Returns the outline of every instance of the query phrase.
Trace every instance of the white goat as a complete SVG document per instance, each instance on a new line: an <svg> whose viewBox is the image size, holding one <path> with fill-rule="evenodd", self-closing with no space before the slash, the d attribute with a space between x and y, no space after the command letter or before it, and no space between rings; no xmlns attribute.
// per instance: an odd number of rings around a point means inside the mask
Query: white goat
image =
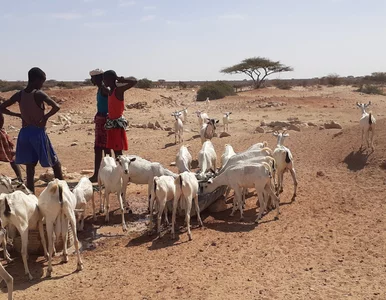
<svg viewBox="0 0 386 300"><path fill-rule="evenodd" d="M177 112L179 115L180 113L180 118L184 125L188 120L188 109L187 107L182 110Z"/></svg>
<svg viewBox="0 0 386 300"><path fill-rule="evenodd" d="M27 261L28 251L28 238L29 230L38 228L43 246L45 257L47 257L47 250L43 227L42 216L39 210L38 203L38 199L32 193L28 195L21 191L16 191L9 194L2 193L0 196L0 218L2 221L2 226L13 225L19 232L21 239L21 253L25 270L25 273L31 281L33 278L29 270Z"/></svg>
<svg viewBox="0 0 386 300"><path fill-rule="evenodd" d="M127 231L124 216L124 212L122 196L123 187L122 186L123 183L122 174L129 175L129 167L132 162L136 160L136 158L129 159L123 156L118 156L115 161L112 157L103 157L98 175L98 182L100 195L101 205L101 212L104 212L104 205L106 201L106 214L105 221L109 223L109 199L110 193L116 193L120 206L122 217L122 227L123 231ZM102 184L105 188L104 198L102 200L101 189Z"/></svg>
<svg viewBox="0 0 386 300"><path fill-rule="evenodd" d="M206 140L210 140L214 137L216 128L216 124L219 123L219 120L211 119L210 118L207 122L202 125L200 132L201 141L203 144Z"/></svg>
<svg viewBox="0 0 386 300"><path fill-rule="evenodd" d="M226 185L232 188L235 192L235 196L234 205L231 214L233 216L237 207L240 209L240 220L243 219L242 190L244 188L255 188L258 196L258 200L260 204L259 214L255 222L257 223L260 219L266 207L266 200L264 194L271 196L275 201L277 213L275 219L277 219L279 215L279 200L272 190L271 181L271 175L268 164L264 163L258 164L246 164L242 164L230 167L226 171L214 178L209 179L209 181L203 185L203 193L209 193L221 186Z"/></svg>
<svg viewBox="0 0 386 300"><path fill-rule="evenodd" d="M210 100L208 96L206 99L206 105L209 106L210 102Z"/></svg>
<svg viewBox="0 0 386 300"><path fill-rule="evenodd" d="M13 278L5 269L1 263L0 264L0 279L4 280L6 283L8 291L8 300L12 300L13 298ZM0 240L6 240L6 234L3 228L0 231ZM3 251L6 251L5 247ZM4 243L3 246L4 248Z"/></svg>
<svg viewBox="0 0 386 300"><path fill-rule="evenodd" d="M200 171L199 176L200 179L204 179L206 178L205 173L208 171L212 171L214 174L216 170L217 155L215 151L214 147L211 141L206 141L202 146L201 150L199 151L198 158L199 167Z"/></svg>
<svg viewBox="0 0 386 300"><path fill-rule="evenodd" d="M195 203L195 208L197 216L197 220L200 226L204 226L203 225L200 215L200 210L198 202L198 193L199 185L194 173L188 172L182 172L175 180L175 187L176 187L173 205L172 224L172 229L171 231L173 240L175 237L175 224L177 208L179 202L181 203L181 207L185 212L185 219L187 227L188 235L190 241L192 238L190 227L190 216L192 205L193 198Z"/></svg>
<svg viewBox="0 0 386 300"><path fill-rule="evenodd" d="M80 180L73 190L75 196L77 201L76 208L79 211L75 213L77 222L79 223L77 227L79 231L83 231L84 227L85 210L88 202L92 199L93 216L93 220L96 221L94 192L92 182L85 176L80 179Z"/></svg>
<svg viewBox="0 0 386 300"><path fill-rule="evenodd" d="M236 154L232 146L228 144L227 143L224 147L224 152L221 157L222 166L226 166L225 165L229 159L235 155L237 155Z"/></svg>
<svg viewBox="0 0 386 300"><path fill-rule="evenodd" d="M229 131L229 125L230 115L233 113L231 112L225 112L223 116L224 132L227 131Z"/></svg>
<svg viewBox="0 0 386 300"><path fill-rule="evenodd" d="M79 248L79 243L77 235L75 212L76 208L76 198L69 188L66 181L55 179L53 181L49 182L46 188L42 192L39 197L38 203L39 209L44 217L46 222L46 226L48 242L48 251L49 249L48 262L47 277L50 277L52 272L52 264L53 244L54 240L53 236L54 226L55 226L55 236L58 237L61 233L63 242L63 262L68 262L67 246L68 228L70 222L71 227L74 239L74 244L77 257L77 270L79 271L83 269L83 263L81 259Z"/></svg>
<svg viewBox="0 0 386 300"><path fill-rule="evenodd" d="M189 172L191 168L192 158L192 157L188 149L188 147L183 145L184 146L181 146L179 151L176 157L176 165L179 173L181 173L187 171Z"/></svg>
<svg viewBox="0 0 386 300"><path fill-rule="evenodd" d="M161 236L161 224L162 214L165 213L165 219L167 224L169 224L167 213L166 205L167 201L173 200L175 196L176 188L174 180L176 180L173 177L164 175L159 177L154 177L154 181L150 201L150 216L149 233L150 235L153 228L153 211L155 203L157 203L158 210L157 223L157 233L160 238Z"/></svg>
<svg viewBox="0 0 386 300"><path fill-rule="evenodd" d="M201 130L202 125L208 121L209 119L209 118L208 114L200 111L196 111L196 116L197 114L199 127Z"/></svg>
<svg viewBox="0 0 386 300"><path fill-rule="evenodd" d="M180 112L176 112L171 115L175 118L174 126L175 128L175 144L177 144L177 136L178 138L178 143L184 142L183 141L183 123L180 117L182 116L182 113Z"/></svg>
<svg viewBox="0 0 386 300"><path fill-rule="evenodd" d="M357 102L357 106L362 110L362 116L360 120L360 125L362 134L361 149L364 144L364 138L365 138L367 145L368 149L369 148L371 144L371 147L373 151L374 149L373 141L375 128L376 120L375 118L370 111L369 115L366 111L367 110L365 109L371 105L371 101L370 100L368 104L360 103ZM370 131L371 133L371 139L370 136Z"/></svg>
<svg viewBox="0 0 386 300"><path fill-rule="evenodd" d="M281 133L277 132L272 133L277 137L277 145L274 151L273 156L275 160L276 164L276 168L278 179L277 194L283 193L283 182L284 172L289 170L292 176L294 184L294 192L292 197L292 201L294 201L296 197L298 183L297 182L295 168L294 170L293 157L291 151L283 145L285 137L290 135L285 131Z"/></svg>
<svg viewBox="0 0 386 300"><path fill-rule="evenodd" d="M150 198L153 185L153 180L155 176L159 176L166 175L176 178L178 175L163 167L160 163L156 162L151 162L142 158L138 156L133 155L124 156L124 158L132 161L129 166L129 174L123 174L123 200L126 207L128 207L128 203L126 201L126 194L127 186L129 182L136 184L148 184L148 208L150 212Z"/></svg>

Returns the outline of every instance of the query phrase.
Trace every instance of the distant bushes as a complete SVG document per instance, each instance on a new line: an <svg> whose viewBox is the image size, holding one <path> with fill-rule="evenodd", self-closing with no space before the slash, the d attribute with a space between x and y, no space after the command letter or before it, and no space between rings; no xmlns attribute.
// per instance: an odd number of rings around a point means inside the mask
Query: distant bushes
<svg viewBox="0 0 386 300"><path fill-rule="evenodd" d="M209 97L210 100L219 99L223 98L227 96L235 95L234 88L229 84L225 82L219 81L215 81L217 82L209 83L204 85L198 90L197 95L197 101L204 101Z"/></svg>
<svg viewBox="0 0 386 300"><path fill-rule="evenodd" d="M325 78L326 80L327 85L332 86L337 86L341 84L341 80L338 74L330 74Z"/></svg>
<svg viewBox="0 0 386 300"><path fill-rule="evenodd" d="M21 90L25 88L25 86L23 82L12 82L0 81L0 92L5 92L17 90Z"/></svg>
<svg viewBox="0 0 386 300"><path fill-rule="evenodd" d="M292 84L291 86L290 82L282 80L277 80L273 82L273 84L276 88L284 90L290 90L292 88Z"/></svg>
<svg viewBox="0 0 386 300"><path fill-rule="evenodd" d="M138 83L136 85L137 88L144 89L148 89L153 87L153 82L150 80L146 78L144 78L139 80L138 79Z"/></svg>
<svg viewBox="0 0 386 300"><path fill-rule="evenodd" d="M357 91L358 92L364 93L366 94L383 95L384 95L384 93L382 89L378 86L369 84L362 84Z"/></svg>

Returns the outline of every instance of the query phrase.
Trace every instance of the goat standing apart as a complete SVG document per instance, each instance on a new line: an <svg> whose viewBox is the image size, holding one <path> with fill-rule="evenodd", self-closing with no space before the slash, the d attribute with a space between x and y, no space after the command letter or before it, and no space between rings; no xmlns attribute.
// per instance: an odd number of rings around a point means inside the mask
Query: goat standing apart
<svg viewBox="0 0 386 300"><path fill-rule="evenodd" d="M123 179L122 181L123 174L129 175L129 167L131 163L136 160L136 158L128 159L122 156L117 156L116 161L111 157L103 157L98 175L98 182L100 194L101 204L101 212L104 212L104 202L106 202L106 214L105 221L109 223L109 199L110 193L116 193L120 205L122 216L122 227L123 231L128 231L125 223L124 214L122 195L123 188L122 187ZM105 188L104 199L102 199L101 190L103 184Z"/></svg>
<svg viewBox="0 0 386 300"><path fill-rule="evenodd" d="M179 173L181 173L187 171L189 172L191 168L192 158L191 154L189 153L188 148L187 146L181 146L179 151L176 157L176 165Z"/></svg>
<svg viewBox="0 0 386 300"><path fill-rule="evenodd" d="M170 176L164 176L159 177L154 177L154 181L150 201L150 216L149 233L150 235L153 228L153 211L155 203L157 203L158 210L157 223L157 234L161 239L161 224L162 214L165 213L165 219L168 226L169 223L167 213L166 205L167 201L173 200L175 196L176 187L175 185L174 178Z"/></svg>
<svg viewBox="0 0 386 300"><path fill-rule="evenodd" d="M199 178L201 179L205 179L206 177L205 173L208 171L212 171L214 174L216 170L217 155L215 151L214 147L211 141L205 141L198 155L199 169L200 169Z"/></svg>
<svg viewBox="0 0 386 300"><path fill-rule="evenodd" d="M180 118L184 125L188 120L188 108L184 108L183 110L177 112L179 115L180 113Z"/></svg>
<svg viewBox="0 0 386 300"><path fill-rule="evenodd" d="M83 231L84 227L85 209L86 211L87 201L88 203L91 199L92 201L93 215L93 220L96 221L95 206L95 202L94 195L93 186L91 182L88 178L88 177L83 176L73 190L73 192L76 198L77 202L76 209L79 211L75 213L77 221L78 223L79 221L79 226L77 227L79 231Z"/></svg>
<svg viewBox="0 0 386 300"><path fill-rule="evenodd" d="M232 112L225 112L223 116L224 132L228 132L229 130L229 126L230 114L232 114Z"/></svg>
<svg viewBox="0 0 386 300"><path fill-rule="evenodd" d="M291 201L294 201L296 197L298 183L296 178L296 174L293 163L293 157L291 151L287 147L283 146L285 137L290 136L285 131L281 133L277 132L273 132L274 136L277 136L277 145L274 151L273 156L275 160L276 164L276 169L278 177L278 181L277 194L283 193L283 179L285 171L289 170L292 176L294 184L294 192Z"/></svg>
<svg viewBox="0 0 386 300"><path fill-rule="evenodd" d="M181 117L182 113L180 112L176 112L171 115L174 116L175 120L174 126L175 128L175 144L177 144L177 136L178 138L178 143L184 142L183 141L183 123L180 117Z"/></svg>
<svg viewBox="0 0 386 300"><path fill-rule="evenodd" d="M70 190L66 182L67 181L55 179L53 181L49 182L46 188L42 192L39 197L38 203L39 209L44 217L46 222L49 253L48 258L48 262L47 277L51 277L52 269L52 264L53 244L54 240L53 235L54 227L55 225L55 234L57 238L61 233L63 242L63 262L68 262L67 245L67 240L69 221L73 234L75 250L77 257L77 271L83 270L83 263L81 259L79 248L79 243L77 235L75 212L76 208L76 197Z"/></svg>
<svg viewBox="0 0 386 300"><path fill-rule="evenodd" d="M198 202L198 193L199 185L194 173L188 172L182 172L175 180L175 184L176 188L175 193L173 205L172 224L172 229L171 231L172 235L172 239L175 239L175 228L176 214L178 203L180 201L182 209L185 211L185 218L189 240L192 240L192 236L190 228L190 216L192 205L193 198L195 203L195 208L197 216L197 220L200 226L204 226L203 225L200 215L200 210Z"/></svg>
<svg viewBox="0 0 386 300"><path fill-rule="evenodd" d="M25 273L31 281L33 278L29 270L27 261L28 251L28 238L29 230L38 228L43 246L45 257L47 257L47 251L46 242L43 230L42 216L40 213L38 205L38 199L32 193L28 195L21 191L16 191L9 194L0 194L0 218L2 221L2 226L14 225L20 234L22 247L21 248L21 253L25 270Z"/></svg>
<svg viewBox="0 0 386 300"><path fill-rule="evenodd" d="M370 106L371 105L371 101L370 100L368 104L360 103L357 102L357 106L362 110L362 116L360 120L360 125L362 134L361 149L364 144L364 137L365 137L368 149L369 147L370 149L370 144L373 151L374 149L373 141L375 128L376 120L375 118L370 111L369 115L366 111L366 108ZM370 133L368 132L372 132L370 141L369 142L370 135L369 137Z"/></svg>
<svg viewBox="0 0 386 300"><path fill-rule="evenodd" d="M218 121L220 120L210 119L206 122L208 123L203 124L200 131L200 135L202 144L207 140L210 140L214 137L216 128L216 124L220 122Z"/></svg>
<svg viewBox="0 0 386 300"><path fill-rule="evenodd" d="M13 291L13 278L5 269L1 263L0 264L0 279L4 280L6 283L8 291L8 300L12 300L13 296L12 297ZM5 240L6 238L6 234L4 229L1 229L0 232L0 240ZM3 248L3 251L6 251L6 248ZM5 247L5 245L3 242L3 247Z"/></svg>
<svg viewBox="0 0 386 300"><path fill-rule="evenodd" d="M257 223L261 219L262 215L265 210L267 201L265 195L271 196L275 201L277 213L275 219L278 219L279 213L279 200L272 190L270 169L269 165L265 163L257 164L249 164L242 164L230 167L221 174L214 178L211 178L203 187L203 192L206 193L214 191L220 186L226 185L232 188L235 192L235 199L233 208L230 216L233 216L238 207L240 211L240 220L244 219L243 218L242 191L243 188L255 188L258 196L258 200L260 204L258 218L254 221Z"/></svg>

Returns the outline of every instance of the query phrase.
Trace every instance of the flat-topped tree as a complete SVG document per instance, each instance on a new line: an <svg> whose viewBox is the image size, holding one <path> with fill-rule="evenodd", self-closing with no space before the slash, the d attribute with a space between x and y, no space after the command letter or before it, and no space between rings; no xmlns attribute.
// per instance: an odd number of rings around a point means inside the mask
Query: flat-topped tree
<svg viewBox="0 0 386 300"><path fill-rule="evenodd" d="M244 59L241 63L225 68L221 70L222 73L231 74L238 74L243 73L249 76L253 81L255 89L260 88L266 77L272 74L284 72L293 71L293 68L282 64L280 61L273 61L269 59L261 57L253 57L251 58Z"/></svg>

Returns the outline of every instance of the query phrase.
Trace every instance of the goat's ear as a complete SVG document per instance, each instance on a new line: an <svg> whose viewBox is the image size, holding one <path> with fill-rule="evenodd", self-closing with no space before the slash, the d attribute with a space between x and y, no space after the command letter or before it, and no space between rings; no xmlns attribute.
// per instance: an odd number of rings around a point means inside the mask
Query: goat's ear
<svg viewBox="0 0 386 300"><path fill-rule="evenodd" d="M266 147L268 147L268 145L267 141L263 141L263 145L264 149Z"/></svg>
<svg viewBox="0 0 386 300"><path fill-rule="evenodd" d="M130 162L132 162L136 161L136 158L132 158L131 160L130 158Z"/></svg>

